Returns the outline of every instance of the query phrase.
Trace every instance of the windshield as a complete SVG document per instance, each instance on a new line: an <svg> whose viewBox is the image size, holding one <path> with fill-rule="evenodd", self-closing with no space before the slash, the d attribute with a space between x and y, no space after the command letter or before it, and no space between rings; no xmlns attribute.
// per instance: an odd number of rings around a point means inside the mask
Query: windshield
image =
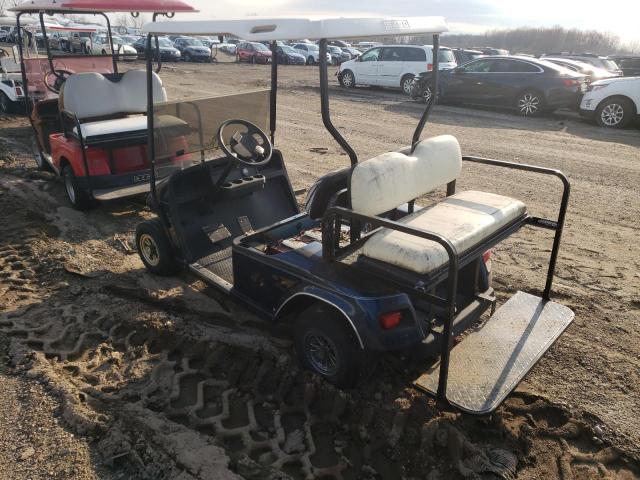
<svg viewBox="0 0 640 480"><path fill-rule="evenodd" d="M282 46L280 47L284 53L291 54L297 54L297 52L292 48L288 46Z"/></svg>
<svg viewBox="0 0 640 480"><path fill-rule="evenodd" d="M332 53L336 53L339 54L343 52L337 47L333 46L332 46L328 46L328 51Z"/></svg>
<svg viewBox="0 0 640 480"><path fill-rule="evenodd" d="M606 59L602 59L603 64L605 68L606 69L610 71L617 70L619 70L619 68L616 62L612 60Z"/></svg>
<svg viewBox="0 0 640 480"><path fill-rule="evenodd" d="M270 93L268 89L251 92L185 101L166 102L154 105L154 124L155 164L156 181L201 161L219 157L219 153L216 137L219 126L225 121L231 119L242 119L253 123L267 133L269 129L269 105ZM226 133L226 142L235 132L230 129Z"/></svg>
<svg viewBox="0 0 640 480"><path fill-rule="evenodd" d="M169 39L165 38L159 38L158 41L160 47L173 47L173 44Z"/></svg>
<svg viewBox="0 0 640 480"><path fill-rule="evenodd" d="M121 44L125 43L121 37L112 35L112 40L114 44ZM101 38L104 43L108 43L108 40L106 36L102 37Z"/></svg>
<svg viewBox="0 0 640 480"><path fill-rule="evenodd" d="M191 46L203 46L203 44L200 40L196 39L181 39L181 42L186 45Z"/></svg>
<svg viewBox="0 0 640 480"><path fill-rule="evenodd" d="M80 31L79 36L85 38L89 38L93 35L92 34L91 32L81 32Z"/></svg>
<svg viewBox="0 0 640 480"><path fill-rule="evenodd" d="M269 50L264 44L260 43L252 43L256 50L260 51L264 51Z"/></svg>
<svg viewBox="0 0 640 480"><path fill-rule="evenodd" d="M319 47L317 45L313 44L304 44L308 46L307 47L309 51L314 51L319 50Z"/></svg>

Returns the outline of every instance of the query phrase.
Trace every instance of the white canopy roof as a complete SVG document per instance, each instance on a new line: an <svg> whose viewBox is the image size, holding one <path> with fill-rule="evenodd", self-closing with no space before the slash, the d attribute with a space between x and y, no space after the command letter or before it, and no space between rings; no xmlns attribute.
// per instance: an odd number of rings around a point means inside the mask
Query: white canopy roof
<svg viewBox="0 0 640 480"><path fill-rule="evenodd" d="M446 32L448 29L444 17L390 17L338 18L317 19L307 18L262 18L254 17L230 20L174 21L162 21L147 23L142 30L147 33L158 34L208 35L231 35L251 41L280 40L307 38L312 40L336 38L342 39L381 36L398 36Z"/></svg>

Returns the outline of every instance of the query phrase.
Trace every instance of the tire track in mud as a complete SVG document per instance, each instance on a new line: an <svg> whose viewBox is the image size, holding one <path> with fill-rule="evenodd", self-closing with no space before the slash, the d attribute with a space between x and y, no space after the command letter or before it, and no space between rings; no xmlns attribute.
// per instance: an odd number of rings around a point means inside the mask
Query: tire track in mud
<svg viewBox="0 0 640 480"><path fill-rule="evenodd" d="M439 412L420 394L376 381L374 385L351 392L341 391L298 369L288 355L276 356L214 340L192 338L174 330L184 319L97 293L89 293L73 304L55 307L44 304L0 316L0 329L30 350L74 388L82 405L111 417L111 422L128 422L125 413L134 409L197 432L205 445L208 441L225 451L230 469L246 479L301 479L502 478L559 478L566 480L585 478L635 478L640 472L635 464L604 443L584 419L577 418L567 408L527 394L515 394L491 417L475 417L449 412ZM127 465L141 478L173 478L157 474L157 458L139 454ZM179 451L170 455L175 468L181 455ZM95 306L108 302L110 306L108 313ZM153 437L144 440L153 445ZM191 470L194 478L203 478Z"/></svg>

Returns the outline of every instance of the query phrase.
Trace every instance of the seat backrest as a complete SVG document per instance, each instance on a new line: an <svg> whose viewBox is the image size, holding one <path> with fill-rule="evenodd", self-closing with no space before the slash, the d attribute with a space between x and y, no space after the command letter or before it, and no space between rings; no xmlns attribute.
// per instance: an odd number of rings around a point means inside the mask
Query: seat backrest
<svg viewBox="0 0 640 480"><path fill-rule="evenodd" d="M425 194L456 179L460 173L462 165L461 149L456 138L450 135L445 135L424 140L419 143L412 154L405 154L398 152L390 152L359 163L352 170L349 189L352 210L367 215L379 215Z"/></svg>
<svg viewBox="0 0 640 480"><path fill-rule="evenodd" d="M20 65L11 57L6 56L1 58L0 59L0 65L5 73L16 73L21 72Z"/></svg>
<svg viewBox="0 0 640 480"><path fill-rule="evenodd" d="M147 108L147 97L146 74L145 70L132 70L126 72L119 81L112 81L101 74L93 72L79 73L72 75L64 82L60 97L61 101L61 108L74 114L80 119L109 116L117 114L132 113L145 113ZM153 94L154 102L162 102L167 100L166 92L159 77L152 72Z"/></svg>

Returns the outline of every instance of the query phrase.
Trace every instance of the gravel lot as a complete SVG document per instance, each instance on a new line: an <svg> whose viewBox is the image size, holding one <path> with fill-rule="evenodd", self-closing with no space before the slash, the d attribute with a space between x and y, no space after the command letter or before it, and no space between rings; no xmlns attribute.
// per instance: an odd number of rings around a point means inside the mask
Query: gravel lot
<svg viewBox="0 0 640 480"><path fill-rule="evenodd" d="M142 198L111 203L83 214L66 207L62 184L48 174L35 171L27 120L15 117L0 118L0 206L4 219L0 229L0 332L6 364L0 372L0 468L12 478L278 478L467 478L488 472L477 466L498 447L517 457L518 478L640 478L640 252L637 220L640 216L640 133L637 128L619 131L601 129L566 111L537 119L521 118L511 113L437 105L424 136L448 133L458 137L464 153L562 169L573 184L553 296L576 311L576 320L498 412L485 420L435 409L430 399L406 386L393 358L384 361L377 378L354 392L338 392L297 370L287 340L239 307L186 274L171 280L147 276L137 256L127 251L137 222L150 216ZM281 68L276 145L283 151L295 189L306 189L319 175L346 165L348 160L321 125L316 67ZM332 118L363 159L407 145L423 108L394 91L364 88L343 91L332 78ZM269 67L221 63L214 65L166 65L161 75L171 98L199 97L268 87ZM494 280L503 297L518 290L539 292L543 286L551 240L549 233L526 228L499 246L494 257ZM522 199L536 216L554 216L560 193L560 183L534 175L465 164L458 188L488 190ZM70 476L60 465L74 465L78 475ZM19 456L31 446L36 452L22 461ZM73 457L56 455L64 449ZM4 440L7 431L16 442Z"/></svg>

